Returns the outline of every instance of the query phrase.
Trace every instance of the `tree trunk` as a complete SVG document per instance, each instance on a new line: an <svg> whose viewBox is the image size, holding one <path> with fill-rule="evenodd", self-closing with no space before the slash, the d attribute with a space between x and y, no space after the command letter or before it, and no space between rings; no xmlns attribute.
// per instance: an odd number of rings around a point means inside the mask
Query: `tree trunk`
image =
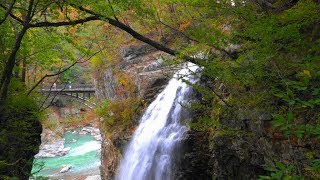
<svg viewBox="0 0 320 180"><path fill-rule="evenodd" d="M15 64L16 56L21 44L23 38L28 28L27 26L23 26L23 27L15 41L13 49L9 57L7 62L3 73L1 78L0 87L0 124L2 124L4 120L1 114L3 114L5 105L5 100L6 102L9 86L12 76L13 69Z"/></svg>
<svg viewBox="0 0 320 180"><path fill-rule="evenodd" d="M26 60L25 56L22 60L22 69L21 80L26 86L26 75L27 67Z"/></svg>

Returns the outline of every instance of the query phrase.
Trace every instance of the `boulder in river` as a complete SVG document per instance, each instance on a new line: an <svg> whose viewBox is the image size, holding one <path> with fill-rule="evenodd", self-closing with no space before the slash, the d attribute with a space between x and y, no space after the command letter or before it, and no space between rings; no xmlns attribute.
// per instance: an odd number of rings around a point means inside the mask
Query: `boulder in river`
<svg viewBox="0 0 320 180"><path fill-rule="evenodd" d="M102 140L102 138L101 134L97 135L94 136L95 140L100 141Z"/></svg>
<svg viewBox="0 0 320 180"><path fill-rule="evenodd" d="M69 171L72 167L73 166L67 165L63 167L60 171L60 173L64 173Z"/></svg>

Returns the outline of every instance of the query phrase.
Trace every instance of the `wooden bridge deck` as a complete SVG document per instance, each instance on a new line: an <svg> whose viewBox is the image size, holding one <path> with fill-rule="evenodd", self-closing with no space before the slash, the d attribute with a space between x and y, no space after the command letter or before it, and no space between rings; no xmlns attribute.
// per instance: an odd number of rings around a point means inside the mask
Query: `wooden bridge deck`
<svg viewBox="0 0 320 180"><path fill-rule="evenodd" d="M42 89L42 92L56 92L71 93L95 93L95 89L93 88L75 88L67 89L69 88L61 89L53 89L47 88L49 89Z"/></svg>
<svg viewBox="0 0 320 180"><path fill-rule="evenodd" d="M51 87L45 87L40 91L45 92L52 92L59 93L57 92L70 93L95 93L95 89L93 85L75 84L70 84L68 85L54 85L50 88Z"/></svg>
<svg viewBox="0 0 320 180"><path fill-rule="evenodd" d="M72 85L74 86L67 86L69 85L61 86L62 85L49 88L51 87L46 87L41 90L41 93L46 94L48 94L52 96L66 96L72 98L74 98L79 102L91 108L95 107L97 105L93 102L90 102L90 97L94 96L95 92L95 87L86 85L88 86L82 85L78 86Z"/></svg>

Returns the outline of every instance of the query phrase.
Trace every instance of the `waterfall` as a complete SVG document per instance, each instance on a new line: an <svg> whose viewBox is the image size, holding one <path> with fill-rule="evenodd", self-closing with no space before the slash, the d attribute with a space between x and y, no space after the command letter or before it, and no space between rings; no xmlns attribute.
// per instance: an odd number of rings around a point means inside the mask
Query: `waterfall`
<svg viewBox="0 0 320 180"><path fill-rule="evenodd" d="M149 106L141 119L138 127L135 132L131 141L127 148L123 158L120 163L119 172L116 178L118 180L167 180L173 178L172 169L173 152L179 142L184 136L188 128L184 125L180 124L180 120L184 120L185 113L179 103L186 103L187 98L191 88L179 78L179 77L191 82L195 82L196 78L190 74L190 71L195 72L199 67L189 62L182 70L178 71L170 81L166 87Z"/></svg>

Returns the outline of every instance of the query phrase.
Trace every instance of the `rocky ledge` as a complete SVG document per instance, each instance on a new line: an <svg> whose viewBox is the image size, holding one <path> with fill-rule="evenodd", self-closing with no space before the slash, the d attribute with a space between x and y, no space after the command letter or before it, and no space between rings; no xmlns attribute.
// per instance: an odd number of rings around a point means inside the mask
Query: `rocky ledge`
<svg viewBox="0 0 320 180"><path fill-rule="evenodd" d="M65 140L63 139L61 139L49 144L41 144L39 153L35 155L35 158L43 158L52 157L63 156L67 154L70 150L72 148L65 148L64 145Z"/></svg>

